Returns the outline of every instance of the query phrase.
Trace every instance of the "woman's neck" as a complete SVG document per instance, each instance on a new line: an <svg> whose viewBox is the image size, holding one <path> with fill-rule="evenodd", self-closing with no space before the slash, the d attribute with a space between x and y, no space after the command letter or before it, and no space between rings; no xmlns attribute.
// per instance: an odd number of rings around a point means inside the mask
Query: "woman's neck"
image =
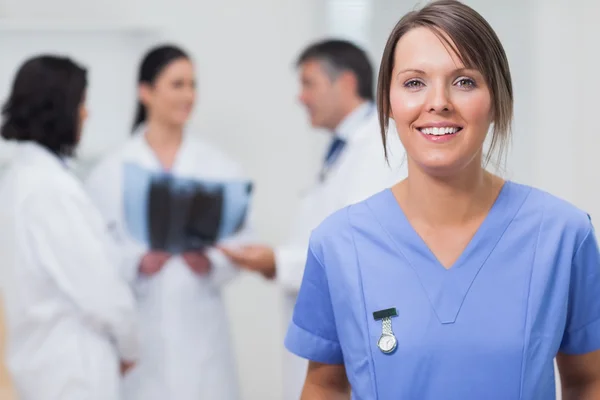
<svg viewBox="0 0 600 400"><path fill-rule="evenodd" d="M147 121L145 133L145 139L163 168L167 170L171 170L173 166L183 140L183 127L175 127L157 122L158 121Z"/></svg>
<svg viewBox="0 0 600 400"><path fill-rule="evenodd" d="M487 213L495 201L503 184L503 179L493 175L477 165L477 167L468 168L458 176L450 178L440 178L434 177L415 167L409 169L409 177L395 188L395 194L404 211L411 219L415 219L434 227L453 226L460 225L467 221Z"/></svg>
<svg viewBox="0 0 600 400"><path fill-rule="evenodd" d="M177 127L151 120L146 123L145 137L150 146L156 151L166 150L167 149L178 148L181 144L183 136L183 127Z"/></svg>

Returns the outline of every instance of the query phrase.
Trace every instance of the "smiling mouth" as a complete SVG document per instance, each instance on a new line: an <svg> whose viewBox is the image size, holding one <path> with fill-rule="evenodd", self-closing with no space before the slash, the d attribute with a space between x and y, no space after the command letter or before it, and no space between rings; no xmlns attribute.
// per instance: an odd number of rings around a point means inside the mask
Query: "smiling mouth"
<svg viewBox="0 0 600 400"><path fill-rule="evenodd" d="M453 135L459 132L464 128L461 127L428 127L424 128L418 128L418 130L422 133L426 135L437 136Z"/></svg>

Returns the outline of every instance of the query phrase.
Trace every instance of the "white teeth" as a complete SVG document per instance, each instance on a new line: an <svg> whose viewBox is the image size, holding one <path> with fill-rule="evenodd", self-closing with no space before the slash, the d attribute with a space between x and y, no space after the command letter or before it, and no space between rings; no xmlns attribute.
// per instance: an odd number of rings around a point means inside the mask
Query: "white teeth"
<svg viewBox="0 0 600 400"><path fill-rule="evenodd" d="M455 134L460 129L456 127L433 127L431 128L421 128L420 131L425 134L430 135L434 135L439 136L449 134Z"/></svg>

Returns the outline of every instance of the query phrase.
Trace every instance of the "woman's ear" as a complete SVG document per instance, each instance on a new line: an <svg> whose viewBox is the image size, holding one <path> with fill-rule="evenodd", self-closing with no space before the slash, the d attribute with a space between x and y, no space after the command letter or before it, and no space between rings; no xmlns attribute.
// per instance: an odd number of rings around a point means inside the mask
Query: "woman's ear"
<svg viewBox="0 0 600 400"><path fill-rule="evenodd" d="M87 119L89 115L89 113L85 102L82 102L79 107L79 116L81 123L84 123Z"/></svg>
<svg viewBox="0 0 600 400"><path fill-rule="evenodd" d="M141 103L146 106L151 102L152 93L152 89L150 85L146 83L140 83L138 87L138 97Z"/></svg>

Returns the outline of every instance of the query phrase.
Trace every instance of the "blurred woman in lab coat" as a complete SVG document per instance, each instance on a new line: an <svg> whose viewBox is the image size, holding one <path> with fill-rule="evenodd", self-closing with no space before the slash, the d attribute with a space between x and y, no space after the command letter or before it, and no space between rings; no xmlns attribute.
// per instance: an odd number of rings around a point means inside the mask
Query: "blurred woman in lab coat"
<svg viewBox="0 0 600 400"><path fill-rule="evenodd" d="M194 105L196 94L196 81L193 64L189 56L179 48L165 45L154 48L143 59L139 73L139 101L133 136L115 152L110 154L93 169L87 180L88 190L103 213L109 225L122 244L122 250L132 261L126 271L136 291L142 326L142 347L140 361L125 380L125 400L229 400L238 399L237 379L226 313L220 291L221 287L233 277L238 269L218 250L210 247L206 252L175 255L149 250L148 245L139 242L128 228L124 211L124 166L133 164L146 169L179 177L206 180L235 180L243 178L241 168L221 151L196 137L185 128ZM245 227L229 243L242 241L249 233Z"/></svg>
<svg viewBox="0 0 600 400"><path fill-rule="evenodd" d="M39 56L29 60L19 69L9 98L2 109L3 123L0 131L4 139L17 141L17 153L2 180L0 188L0 250L3 274L1 278L7 328L7 365L20 400L119 400L120 372L125 372L137 357L137 335L134 298L126 282L119 274L117 249L107 232L101 215L90 200L79 180L69 170L65 158L72 156L79 141L86 114L85 101L86 71L69 59L50 56Z"/></svg>

